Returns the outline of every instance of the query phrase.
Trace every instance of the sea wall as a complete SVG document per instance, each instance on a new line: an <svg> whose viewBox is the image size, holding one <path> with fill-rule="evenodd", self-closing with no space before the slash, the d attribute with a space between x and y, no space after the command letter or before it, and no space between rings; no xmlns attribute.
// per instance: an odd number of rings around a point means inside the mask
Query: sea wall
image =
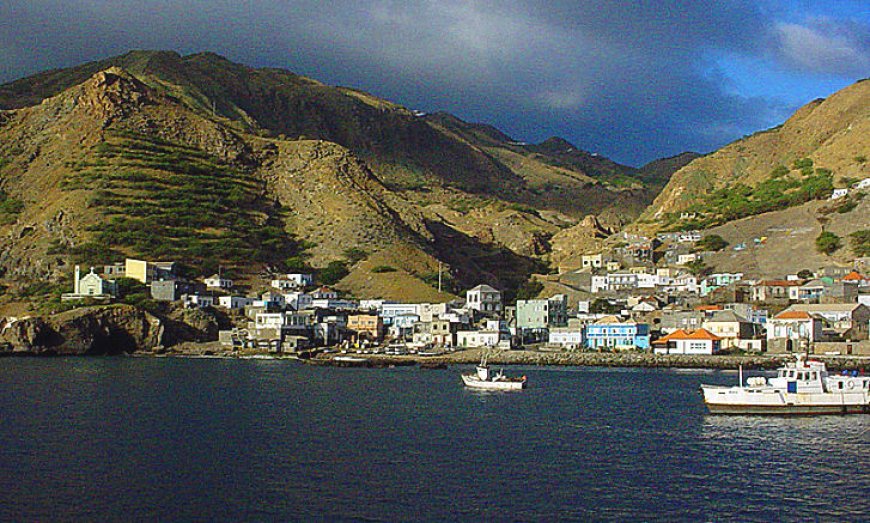
<svg viewBox="0 0 870 523"><path fill-rule="evenodd" d="M534 365L624 367L698 368L709 369L737 369L741 366L745 369L776 369L785 362L794 362L794 355L697 355L661 354L622 352L609 353L587 352L552 352L525 350L512 350L508 351L487 351L488 363L500 365ZM482 351L478 349L470 349L440 356L408 356L420 363L475 364L480 362ZM833 370L844 368L861 368L870 369L870 358L822 356L813 356L813 359L825 361L828 367Z"/></svg>

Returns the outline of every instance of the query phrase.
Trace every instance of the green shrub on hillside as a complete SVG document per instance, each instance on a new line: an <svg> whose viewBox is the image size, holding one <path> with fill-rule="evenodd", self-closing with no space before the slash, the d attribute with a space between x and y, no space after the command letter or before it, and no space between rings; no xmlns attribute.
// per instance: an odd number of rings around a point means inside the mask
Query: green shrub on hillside
<svg viewBox="0 0 870 523"><path fill-rule="evenodd" d="M536 279L529 279L523 283L517 288L515 300L527 300L534 299L544 290L544 285Z"/></svg>
<svg viewBox="0 0 870 523"><path fill-rule="evenodd" d="M693 204L686 211L696 213L697 218L690 220L679 220L679 213L669 213L666 217L669 230L683 230L702 229L745 217L786 208L813 200L827 198L833 190L833 175L828 169L818 169L815 173L810 165L810 172L799 178L780 176L772 176L753 187L740 183L721 188L707 195L704 201ZM796 164L808 165L799 160ZM773 172L779 172L779 167Z"/></svg>
<svg viewBox="0 0 870 523"><path fill-rule="evenodd" d="M719 251L727 247L729 244L726 240L719 235L715 234L711 234L705 236L695 244L695 248L699 251Z"/></svg>
<svg viewBox="0 0 870 523"><path fill-rule="evenodd" d="M870 255L870 230L866 229L850 233L850 245L856 256L865 257Z"/></svg>
<svg viewBox="0 0 870 523"><path fill-rule="evenodd" d="M97 227L94 244L144 257L172 259L194 265L211 259L226 264L249 264L256 261L280 268L286 260L301 256L304 249L284 228L276 208L261 199L263 184L243 169L226 163L206 152L181 144L132 132L115 132L93 149L99 160L111 167L107 169L90 169L70 174L63 185L66 190L91 189L94 193L88 205L109 218ZM84 252L81 254L99 256L100 252Z"/></svg>
<svg viewBox="0 0 870 523"><path fill-rule="evenodd" d="M23 202L14 198L10 197L0 189L0 226L15 223L18 216L24 208Z"/></svg>
<svg viewBox="0 0 870 523"><path fill-rule="evenodd" d="M343 253L349 264L354 265L360 261L368 257L368 252L360 248L353 247L351 248L345 249L344 253Z"/></svg>
<svg viewBox="0 0 870 523"><path fill-rule="evenodd" d="M815 239L815 245L818 252L828 255L834 254L842 245L840 237L833 233L828 231L824 231Z"/></svg>
<svg viewBox="0 0 870 523"><path fill-rule="evenodd" d="M397 269L391 266L387 265L380 265L373 267L371 270L372 273L386 273L395 272L398 270Z"/></svg>
<svg viewBox="0 0 870 523"><path fill-rule="evenodd" d="M324 268L319 270L317 274L317 278L320 283L326 285L334 285L350 273L346 263L343 261L332 261Z"/></svg>

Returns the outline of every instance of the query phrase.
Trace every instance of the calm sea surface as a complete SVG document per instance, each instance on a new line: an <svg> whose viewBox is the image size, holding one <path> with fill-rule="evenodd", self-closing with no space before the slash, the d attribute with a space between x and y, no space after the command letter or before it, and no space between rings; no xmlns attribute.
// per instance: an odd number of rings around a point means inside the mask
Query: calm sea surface
<svg viewBox="0 0 870 523"><path fill-rule="evenodd" d="M870 521L870 416L798 418L712 417L706 414L697 388L701 382L733 383L735 373L655 370L517 367L508 372L528 374L531 388L515 393L479 393L461 387L460 368L431 371L408 368L374 370L309 367L286 361L118 358L0 359L0 521L92 520L197 520L536 521L540 520L785 521Z"/></svg>

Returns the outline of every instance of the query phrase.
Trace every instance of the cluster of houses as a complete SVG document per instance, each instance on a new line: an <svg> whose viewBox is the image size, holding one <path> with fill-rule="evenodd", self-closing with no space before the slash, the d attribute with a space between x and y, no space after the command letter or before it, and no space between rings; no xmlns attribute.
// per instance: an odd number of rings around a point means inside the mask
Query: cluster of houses
<svg viewBox="0 0 870 523"><path fill-rule="evenodd" d="M571 301L566 294L505 304L500 291L484 283L466 291L465 298L445 303L403 303L387 300L350 300L328 287L316 285L312 274L285 274L270 280L270 290L251 297L234 292L234 281L216 274L195 283L178 278L174 263L127 259L124 264L111 265L83 275L76 266L74 290L63 299L109 299L117 294L116 278L128 277L147 285L154 300L181 303L184 307L221 308L242 319L236 328L220 332L220 341L227 346L265 348L284 353L324 346L354 348L392 347L398 350L448 350L477 347L512 348L533 345L550 349L608 351L635 350L685 354L714 354L724 350L784 352L805 350L817 344L842 343L842 353L870 353L870 278L848 267L823 268L813 279L800 279L793 275L777 280L747 280L740 274L715 274L698 281L668 269L619 271L590 278L590 299ZM589 256L589 264L607 269L604 258Z"/></svg>

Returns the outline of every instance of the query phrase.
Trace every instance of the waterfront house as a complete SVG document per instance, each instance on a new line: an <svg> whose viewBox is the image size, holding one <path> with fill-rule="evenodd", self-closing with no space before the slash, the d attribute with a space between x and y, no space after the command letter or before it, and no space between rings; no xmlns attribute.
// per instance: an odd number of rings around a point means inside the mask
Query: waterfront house
<svg viewBox="0 0 870 523"><path fill-rule="evenodd" d="M870 307L857 303L845 303L841 304L794 304L783 312L805 313L821 319L824 323L823 328L828 331L831 336L846 337L852 340L863 340L868 339L868 323L870 323Z"/></svg>
<svg viewBox="0 0 870 523"><path fill-rule="evenodd" d="M347 316L347 328L354 337L355 335L357 341L365 340L379 342L383 339L384 333L384 326L382 318L375 314L352 314Z"/></svg>
<svg viewBox="0 0 870 523"><path fill-rule="evenodd" d="M749 348L761 350L760 339L762 332L762 326L748 321L731 310L714 311L711 316L705 319L702 324L703 329L719 337L721 349L738 348Z"/></svg>
<svg viewBox="0 0 870 523"><path fill-rule="evenodd" d="M393 317L391 324L389 327L389 335L397 339L408 339L412 338L415 326L420 320L420 316L416 314L402 314Z"/></svg>
<svg viewBox="0 0 870 523"><path fill-rule="evenodd" d="M766 327L767 347L770 352L790 352L804 350L810 342L823 341L823 321L820 317L814 316L803 310L791 310L787 309L768 320Z"/></svg>
<svg viewBox="0 0 870 523"><path fill-rule="evenodd" d="M549 335L548 344L572 350L579 349L585 346L586 341L585 336L585 328L579 326L560 327L556 327L549 329Z"/></svg>
<svg viewBox="0 0 870 523"><path fill-rule="evenodd" d="M648 349L650 345L650 333L648 324L632 322L622 322L615 316L606 316L586 326L586 347L593 350L614 349Z"/></svg>
<svg viewBox="0 0 870 523"><path fill-rule="evenodd" d="M527 333L538 335L545 339L546 330L552 327L562 327L567 325L567 296L559 294L548 299L518 300L516 306L516 328L523 337Z"/></svg>
<svg viewBox="0 0 870 523"><path fill-rule="evenodd" d="M460 328L460 323L439 319L435 319L428 322L421 321L414 325L413 342L422 345L432 345L442 347L455 347L457 342L456 335Z"/></svg>
<svg viewBox="0 0 870 523"><path fill-rule="evenodd" d="M711 355L719 352L721 338L702 328L690 332L680 329L665 336L653 342L654 352L660 354L682 354Z"/></svg>

